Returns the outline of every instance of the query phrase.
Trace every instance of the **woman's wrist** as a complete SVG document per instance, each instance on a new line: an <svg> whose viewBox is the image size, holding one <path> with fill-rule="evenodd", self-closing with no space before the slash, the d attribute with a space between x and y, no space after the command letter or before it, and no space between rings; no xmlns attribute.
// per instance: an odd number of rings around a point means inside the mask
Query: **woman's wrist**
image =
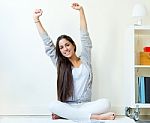
<svg viewBox="0 0 150 123"><path fill-rule="evenodd" d="M36 23L40 22L40 20L36 20L36 21L33 22Z"/></svg>
<svg viewBox="0 0 150 123"><path fill-rule="evenodd" d="M81 6L79 10L79 11L83 11L83 7Z"/></svg>
<svg viewBox="0 0 150 123"><path fill-rule="evenodd" d="M36 23L40 22L39 18L35 18L34 21Z"/></svg>

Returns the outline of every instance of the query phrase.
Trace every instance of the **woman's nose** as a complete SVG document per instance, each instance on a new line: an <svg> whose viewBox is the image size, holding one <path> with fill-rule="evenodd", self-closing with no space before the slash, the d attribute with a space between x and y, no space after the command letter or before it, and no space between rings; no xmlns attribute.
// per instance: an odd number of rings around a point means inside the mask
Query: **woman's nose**
<svg viewBox="0 0 150 123"><path fill-rule="evenodd" d="M65 52L67 49L67 47L64 47Z"/></svg>

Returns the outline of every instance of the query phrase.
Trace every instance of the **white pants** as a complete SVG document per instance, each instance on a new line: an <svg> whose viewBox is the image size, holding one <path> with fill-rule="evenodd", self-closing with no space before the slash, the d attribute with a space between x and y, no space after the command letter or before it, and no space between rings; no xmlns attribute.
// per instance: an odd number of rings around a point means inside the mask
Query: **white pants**
<svg viewBox="0 0 150 123"><path fill-rule="evenodd" d="M75 103L77 104L73 103L74 104L59 102L61 101L54 101L50 103L50 111L55 114L56 114L61 117L71 120L90 120L91 114L100 114L104 113L109 112L111 105L110 107L110 103L108 99L102 98L104 99L100 99L92 102L82 103Z"/></svg>

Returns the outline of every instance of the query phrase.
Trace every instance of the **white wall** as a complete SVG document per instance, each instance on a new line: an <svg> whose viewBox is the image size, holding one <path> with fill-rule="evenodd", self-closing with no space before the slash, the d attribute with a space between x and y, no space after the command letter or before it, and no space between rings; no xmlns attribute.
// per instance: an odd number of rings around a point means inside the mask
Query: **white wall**
<svg viewBox="0 0 150 123"><path fill-rule="evenodd" d="M79 28L79 13L70 7L73 0L24 0L12 0L14 1L6 0L1 0L0 3L0 114L49 114L48 107L49 102L56 99L56 70L45 53L43 44L39 36L32 18L32 13L35 8L41 8L44 12L41 19L45 28L54 41L61 34L68 34L76 41L79 48L78 53L80 53ZM94 76L93 87L93 100L104 97L109 98L112 103L112 110L116 111L119 114L124 114L124 108L128 102L128 88L124 82L123 77L123 46L125 39L125 35L128 25L133 24L133 19L131 16L133 5L138 1L132 0L77 0L84 6L90 35L93 42L92 60ZM138 2L145 4L149 12L150 8L149 0L139 0ZM144 24L150 24L150 18L148 16L144 18Z"/></svg>

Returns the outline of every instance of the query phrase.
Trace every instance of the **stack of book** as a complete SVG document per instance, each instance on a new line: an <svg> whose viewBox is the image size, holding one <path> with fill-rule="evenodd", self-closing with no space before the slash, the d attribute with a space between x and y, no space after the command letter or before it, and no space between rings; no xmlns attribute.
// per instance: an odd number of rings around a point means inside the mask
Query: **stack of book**
<svg viewBox="0 0 150 123"><path fill-rule="evenodd" d="M139 77L138 78L138 102L141 103L150 103L150 77L147 77L141 76Z"/></svg>

